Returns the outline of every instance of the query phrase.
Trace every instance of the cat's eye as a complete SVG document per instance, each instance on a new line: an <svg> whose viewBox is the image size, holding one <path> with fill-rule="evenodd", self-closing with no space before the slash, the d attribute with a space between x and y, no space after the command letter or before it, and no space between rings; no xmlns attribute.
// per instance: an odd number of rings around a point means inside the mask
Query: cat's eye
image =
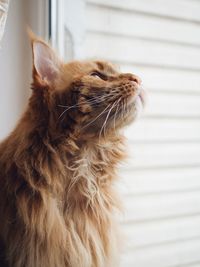
<svg viewBox="0 0 200 267"><path fill-rule="evenodd" d="M103 80L107 80L106 76L103 74L97 71L93 71L95 72L91 72L90 75L91 76L102 79Z"/></svg>

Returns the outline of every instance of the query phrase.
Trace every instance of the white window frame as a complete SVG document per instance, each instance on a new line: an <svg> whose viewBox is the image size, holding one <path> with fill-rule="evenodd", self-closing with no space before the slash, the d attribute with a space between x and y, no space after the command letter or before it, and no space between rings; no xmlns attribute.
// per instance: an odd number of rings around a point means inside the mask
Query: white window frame
<svg viewBox="0 0 200 267"><path fill-rule="evenodd" d="M50 19L49 12L50 4L51 0L37 0L31 1L33 0L27 0L27 13L29 14L28 25L35 34L47 41L50 39L50 22L49 24Z"/></svg>
<svg viewBox="0 0 200 267"><path fill-rule="evenodd" d="M82 44L84 39L85 31L85 0L73 0L75 1L67 0L49 0L51 3L51 8L50 12L51 16L51 37L52 45L58 50L60 55L63 59L67 61L83 57L82 48ZM78 19L73 15L78 12Z"/></svg>

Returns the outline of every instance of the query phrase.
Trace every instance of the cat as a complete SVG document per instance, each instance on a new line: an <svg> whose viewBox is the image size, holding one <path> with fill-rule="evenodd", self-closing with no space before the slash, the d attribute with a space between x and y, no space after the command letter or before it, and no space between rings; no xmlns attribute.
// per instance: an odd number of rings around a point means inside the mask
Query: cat
<svg viewBox="0 0 200 267"><path fill-rule="evenodd" d="M114 186L117 177L116 168L125 155L124 138L121 129L135 120L144 102L144 92L141 86L141 79L133 74L120 72L113 64L103 61L73 61L69 63L62 62L52 48L41 39L32 36L33 72L32 94L26 111L14 130L0 145L0 237L2 266L17 267L116 267L119 263L119 238L115 214L120 207L120 201Z"/></svg>

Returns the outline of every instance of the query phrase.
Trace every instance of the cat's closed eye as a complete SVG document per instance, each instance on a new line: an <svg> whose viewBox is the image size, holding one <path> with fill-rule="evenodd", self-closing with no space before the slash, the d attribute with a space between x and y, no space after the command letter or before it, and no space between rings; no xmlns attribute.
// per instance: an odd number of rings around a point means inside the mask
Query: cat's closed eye
<svg viewBox="0 0 200 267"><path fill-rule="evenodd" d="M106 75L97 71L94 71L90 73L90 77L91 76L102 79L103 80L107 80L107 79Z"/></svg>

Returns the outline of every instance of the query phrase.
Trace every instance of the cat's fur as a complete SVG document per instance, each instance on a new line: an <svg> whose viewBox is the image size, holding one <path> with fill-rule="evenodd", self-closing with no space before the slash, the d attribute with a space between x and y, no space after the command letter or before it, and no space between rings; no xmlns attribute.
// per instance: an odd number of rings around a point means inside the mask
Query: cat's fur
<svg viewBox="0 0 200 267"><path fill-rule="evenodd" d="M116 267L118 263L118 237L114 214L115 210L119 208L119 201L113 186L116 176L116 166L123 158L123 139L118 130L136 117L142 97L138 96L140 92L140 79L134 75L120 73L109 63L97 61L62 63L51 48L41 40L32 39L33 55L33 76L32 93L27 110L11 135L0 144L0 244L2 261L10 267Z"/></svg>

